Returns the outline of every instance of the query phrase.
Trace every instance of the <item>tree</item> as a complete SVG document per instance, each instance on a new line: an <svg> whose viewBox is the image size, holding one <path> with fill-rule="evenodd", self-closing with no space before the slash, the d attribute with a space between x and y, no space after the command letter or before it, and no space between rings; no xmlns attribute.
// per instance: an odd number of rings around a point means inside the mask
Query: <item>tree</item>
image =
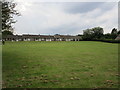
<svg viewBox="0 0 120 90"><path fill-rule="evenodd" d="M86 40L91 40L100 39L103 35L103 28L99 27L95 27L95 28L83 30L83 39Z"/></svg>
<svg viewBox="0 0 120 90"><path fill-rule="evenodd" d="M111 33L106 33L108 34L104 34L104 39L113 39L111 37Z"/></svg>
<svg viewBox="0 0 120 90"><path fill-rule="evenodd" d="M116 33L119 34L120 34L120 30Z"/></svg>
<svg viewBox="0 0 120 90"><path fill-rule="evenodd" d="M117 34L117 29L115 28L113 28L111 32L111 34Z"/></svg>
<svg viewBox="0 0 120 90"><path fill-rule="evenodd" d="M2 35L5 36L9 35L13 35L14 34L10 31L8 31L6 30L2 32Z"/></svg>
<svg viewBox="0 0 120 90"><path fill-rule="evenodd" d="M118 33L116 28L113 28L111 32L111 38L114 39L117 37Z"/></svg>
<svg viewBox="0 0 120 90"><path fill-rule="evenodd" d="M2 3L2 32L5 31L9 31L13 32L13 29L12 24L17 22L16 21L15 19L14 21L14 15L20 16L20 13L16 10L15 9L15 8L17 4L12 2L13 1L6 1L4 0L0 3Z"/></svg>
<svg viewBox="0 0 120 90"><path fill-rule="evenodd" d="M84 36L80 34L79 34L76 36Z"/></svg>
<svg viewBox="0 0 120 90"><path fill-rule="evenodd" d="M96 28L92 28L93 34L94 39L100 39L103 35L103 28L99 27L94 27Z"/></svg>
<svg viewBox="0 0 120 90"><path fill-rule="evenodd" d="M93 33L91 29L85 29L87 30L83 30L83 37L81 37L85 40L90 40L94 37L92 35Z"/></svg>

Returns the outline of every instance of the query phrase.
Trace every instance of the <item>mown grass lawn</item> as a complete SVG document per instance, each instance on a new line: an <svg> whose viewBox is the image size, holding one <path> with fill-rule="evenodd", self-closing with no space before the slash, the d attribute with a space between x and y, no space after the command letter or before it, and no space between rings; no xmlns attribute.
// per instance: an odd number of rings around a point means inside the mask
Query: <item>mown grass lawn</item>
<svg viewBox="0 0 120 90"><path fill-rule="evenodd" d="M83 41L77 42L59 42L55 41L57 42L6 42L6 43L3 47L3 52L2 50L3 58L3 88L54 88L117 88L118 86L118 44L114 44L101 42Z"/></svg>

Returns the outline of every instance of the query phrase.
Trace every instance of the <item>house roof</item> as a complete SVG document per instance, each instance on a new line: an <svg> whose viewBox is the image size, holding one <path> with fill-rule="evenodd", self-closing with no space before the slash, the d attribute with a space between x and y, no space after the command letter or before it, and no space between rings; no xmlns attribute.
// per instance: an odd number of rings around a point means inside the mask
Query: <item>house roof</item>
<svg viewBox="0 0 120 90"><path fill-rule="evenodd" d="M120 40L120 33L116 38L115 40Z"/></svg>
<svg viewBox="0 0 120 90"><path fill-rule="evenodd" d="M81 37L80 36L76 36L66 35L54 35L55 38L60 38L64 39L62 38L69 39L81 39Z"/></svg>
<svg viewBox="0 0 120 90"><path fill-rule="evenodd" d="M21 35L8 35L5 37L3 38L38 38L51 39L58 39L56 38L65 39L81 39L81 37L79 36L65 35L34 35L25 34Z"/></svg>

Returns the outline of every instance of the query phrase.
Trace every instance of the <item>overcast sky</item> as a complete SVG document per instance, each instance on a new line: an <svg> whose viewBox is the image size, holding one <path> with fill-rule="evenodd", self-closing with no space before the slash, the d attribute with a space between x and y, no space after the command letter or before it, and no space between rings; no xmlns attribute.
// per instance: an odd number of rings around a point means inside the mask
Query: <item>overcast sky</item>
<svg viewBox="0 0 120 90"><path fill-rule="evenodd" d="M85 29L99 26L103 28L104 28L104 33L108 33L111 32L112 28L117 28L118 26L118 3L116 2L65 2L56 2L58 3L52 2L19 2L17 5L16 9L20 12L22 16L14 18L19 21L14 25L15 29L15 34L45 34L49 35L58 34L69 34L73 35L82 34Z"/></svg>

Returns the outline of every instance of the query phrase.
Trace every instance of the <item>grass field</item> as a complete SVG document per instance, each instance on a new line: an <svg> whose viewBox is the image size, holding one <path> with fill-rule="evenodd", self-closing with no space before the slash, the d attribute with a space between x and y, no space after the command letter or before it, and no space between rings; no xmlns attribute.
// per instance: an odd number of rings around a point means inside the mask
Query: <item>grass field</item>
<svg viewBox="0 0 120 90"><path fill-rule="evenodd" d="M117 88L118 86L118 44L105 43L101 42L84 41L76 42L59 42L55 41L57 42L6 42L6 43L3 47L3 88L18 88L49 88Z"/></svg>

